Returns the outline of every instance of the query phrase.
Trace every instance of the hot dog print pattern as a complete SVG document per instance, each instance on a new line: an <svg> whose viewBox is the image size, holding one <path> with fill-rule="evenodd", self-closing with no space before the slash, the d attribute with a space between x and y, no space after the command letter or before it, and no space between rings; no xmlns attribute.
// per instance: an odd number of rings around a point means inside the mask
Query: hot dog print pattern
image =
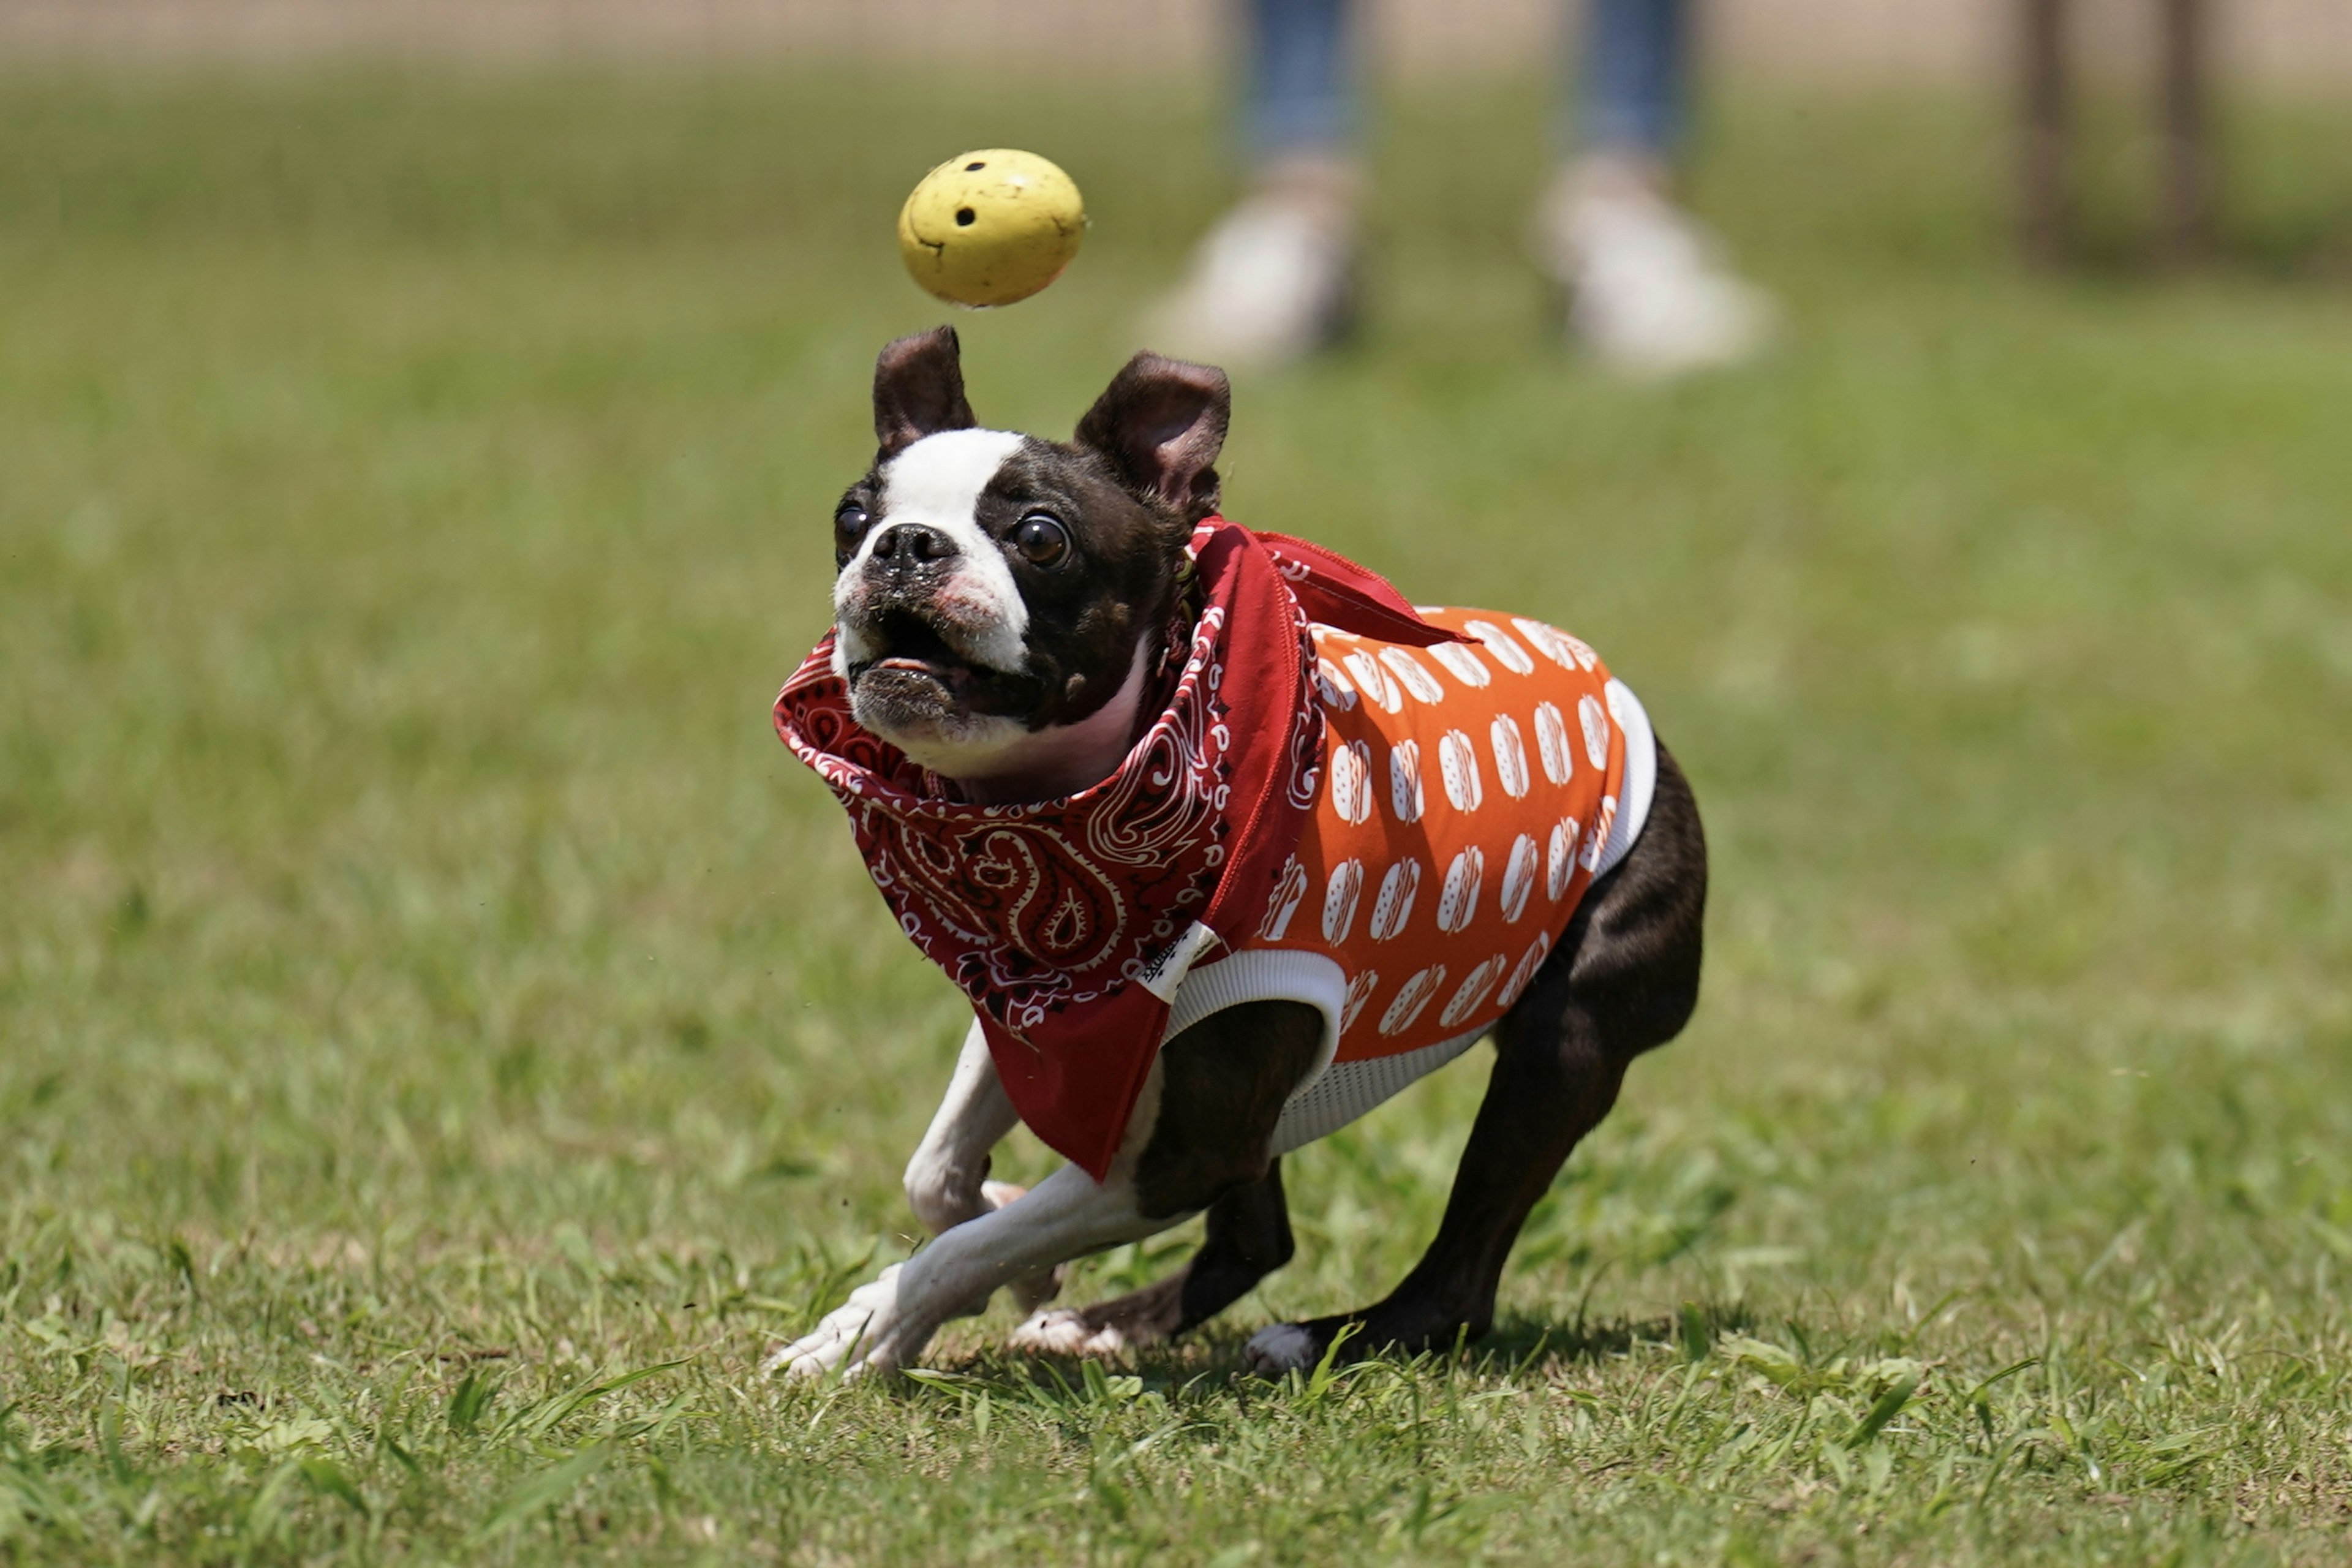
<svg viewBox="0 0 2352 1568"><path fill-rule="evenodd" d="M1316 626L1317 690L1328 726L1322 794L1252 948L1317 952L1336 960L1349 980L1336 1059L1342 1062L1401 1054L1484 1031L1517 1001L1567 924L1600 864L1627 772L1626 734L1614 720L1610 673L1585 643L1542 622L1486 611L1422 607L1424 619L1467 635L1465 642L1412 649Z"/></svg>

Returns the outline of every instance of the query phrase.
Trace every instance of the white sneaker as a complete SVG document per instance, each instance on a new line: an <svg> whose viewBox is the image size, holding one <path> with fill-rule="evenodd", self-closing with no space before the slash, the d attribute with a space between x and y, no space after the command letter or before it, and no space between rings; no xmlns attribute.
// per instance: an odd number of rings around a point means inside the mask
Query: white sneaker
<svg viewBox="0 0 2352 1568"><path fill-rule="evenodd" d="M1570 334L1600 361L1630 375L1661 378L1738 363L1762 351L1773 334L1778 311L1770 296L1729 271L1711 234L1662 195L1654 182L1611 163L1595 160L1563 173L1538 211L1537 247L1545 269L1568 290Z"/></svg>
<svg viewBox="0 0 2352 1568"><path fill-rule="evenodd" d="M1148 343L1160 352L1229 365L1270 366L1301 358L1337 342L1352 324L1357 239L1354 173L1345 165L1317 158L1271 169L1253 194L1227 213L1199 245L1187 279L1150 311L1143 325Z"/></svg>

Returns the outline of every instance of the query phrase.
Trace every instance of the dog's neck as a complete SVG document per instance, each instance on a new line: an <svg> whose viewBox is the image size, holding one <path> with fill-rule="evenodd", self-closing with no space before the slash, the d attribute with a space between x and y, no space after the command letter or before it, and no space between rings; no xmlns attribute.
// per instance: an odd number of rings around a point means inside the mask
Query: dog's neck
<svg viewBox="0 0 2352 1568"><path fill-rule="evenodd" d="M1074 723L1024 732L984 760L960 770L938 769L955 784L967 801L976 805L1026 804L1065 797L1098 784L1115 772L1133 745L1156 638L1148 635L1138 641L1120 689L1092 714Z"/></svg>

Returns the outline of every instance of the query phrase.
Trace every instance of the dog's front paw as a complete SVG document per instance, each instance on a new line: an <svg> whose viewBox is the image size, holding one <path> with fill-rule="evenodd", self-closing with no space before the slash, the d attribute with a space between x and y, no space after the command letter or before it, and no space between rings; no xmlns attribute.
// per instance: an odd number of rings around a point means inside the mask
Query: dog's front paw
<svg viewBox="0 0 2352 1568"><path fill-rule="evenodd" d="M848 1363L851 1373L871 1367L895 1321L900 1265L891 1265L872 1282L855 1290L844 1305L826 1315L807 1335L775 1349L762 1364L765 1373L798 1379L825 1375ZM863 1345L866 1354L851 1361Z"/></svg>
<svg viewBox="0 0 2352 1568"><path fill-rule="evenodd" d="M1293 1322L1270 1325L1252 1336L1244 1348L1244 1362L1252 1373L1268 1378L1280 1378L1290 1371L1311 1369L1319 1362L1324 1347L1318 1342L1317 1337L1308 1328Z"/></svg>
<svg viewBox="0 0 2352 1568"><path fill-rule="evenodd" d="M1009 1337L1009 1343L1015 1349L1033 1353L1110 1358L1119 1356L1130 1348L1128 1337L1117 1324L1092 1325L1081 1311L1062 1309L1037 1312L1019 1325Z"/></svg>

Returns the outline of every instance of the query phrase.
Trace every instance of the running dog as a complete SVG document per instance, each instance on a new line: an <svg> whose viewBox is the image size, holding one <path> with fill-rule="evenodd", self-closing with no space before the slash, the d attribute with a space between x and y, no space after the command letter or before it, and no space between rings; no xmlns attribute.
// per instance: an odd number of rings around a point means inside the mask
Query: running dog
<svg viewBox="0 0 2352 1568"><path fill-rule="evenodd" d="M1438 1233L1419 1265L1376 1305L1256 1332L1244 1356L1267 1375L1317 1363L1347 1330L1343 1354L1445 1346L1490 1328L1501 1270L1523 1223L1580 1139L1610 1110L1630 1062L1679 1033L1697 1001L1707 857L1693 793L1633 697L1575 637L1520 614L1413 607L1372 574L1307 542L1250 531L1216 515L1231 393L1222 372L1142 353L1124 367L1065 443L980 426L966 399L955 333L944 327L886 347L873 389L878 453L834 513L835 625L778 700L778 731L841 798L871 874L906 933L966 993L976 1019L940 1108L906 1172L908 1201L936 1240L872 1280L768 1363L790 1376L906 1367L947 1320L978 1313L1006 1287L1030 1313L1014 1342L1045 1352L1112 1353L1183 1334L1231 1304L1294 1252L1278 1161L1487 1037L1496 1057ZM1159 1232L1200 1213L1206 1236L1188 1264L1145 1289L1077 1310L1047 1307L1069 1259ZM1021 1121L1072 1162L1028 1192L988 1181L992 1148Z"/></svg>

